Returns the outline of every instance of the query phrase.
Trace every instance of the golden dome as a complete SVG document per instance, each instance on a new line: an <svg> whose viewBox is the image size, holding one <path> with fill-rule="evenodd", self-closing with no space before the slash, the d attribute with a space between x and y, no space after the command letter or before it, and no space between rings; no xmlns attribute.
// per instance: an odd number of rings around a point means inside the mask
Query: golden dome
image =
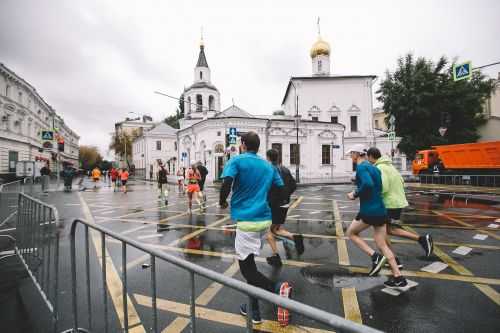
<svg viewBox="0 0 500 333"><path fill-rule="evenodd" d="M313 45L310 51L310 55L312 59L318 55L329 55L330 53L330 45L325 41L320 38L322 37L318 37L318 39Z"/></svg>

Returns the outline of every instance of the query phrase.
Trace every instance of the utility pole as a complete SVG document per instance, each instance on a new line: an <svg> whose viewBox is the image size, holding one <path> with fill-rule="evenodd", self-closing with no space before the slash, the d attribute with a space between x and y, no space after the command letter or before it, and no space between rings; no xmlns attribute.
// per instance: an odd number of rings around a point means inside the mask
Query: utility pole
<svg viewBox="0 0 500 333"><path fill-rule="evenodd" d="M300 158L299 137L299 115L298 108L299 98L295 84L294 84L292 79L291 78L290 82L295 92L295 115L296 137L296 149L295 154L296 152L295 160L296 164L296 168L295 172L296 176L296 182L299 183L300 181L300 173L299 169L300 165Z"/></svg>

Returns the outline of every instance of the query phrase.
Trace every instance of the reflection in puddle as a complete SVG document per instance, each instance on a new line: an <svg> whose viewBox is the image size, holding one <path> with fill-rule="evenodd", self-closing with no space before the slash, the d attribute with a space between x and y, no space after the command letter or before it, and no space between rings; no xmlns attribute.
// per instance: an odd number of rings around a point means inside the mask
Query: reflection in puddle
<svg viewBox="0 0 500 333"><path fill-rule="evenodd" d="M328 265L322 266L312 266L301 269L301 273L307 281L313 284L331 288L354 288L358 291L368 290L377 287L382 286L384 281L388 278L382 276L374 277L370 277L365 274L358 273L354 273L347 269L340 266Z"/></svg>

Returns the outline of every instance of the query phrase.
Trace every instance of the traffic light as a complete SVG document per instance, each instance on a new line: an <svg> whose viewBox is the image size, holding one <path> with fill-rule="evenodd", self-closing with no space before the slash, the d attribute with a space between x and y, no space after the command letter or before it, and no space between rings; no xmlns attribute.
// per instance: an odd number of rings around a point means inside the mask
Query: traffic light
<svg viewBox="0 0 500 333"><path fill-rule="evenodd" d="M58 151L63 152L64 152L64 140L62 137L58 139Z"/></svg>

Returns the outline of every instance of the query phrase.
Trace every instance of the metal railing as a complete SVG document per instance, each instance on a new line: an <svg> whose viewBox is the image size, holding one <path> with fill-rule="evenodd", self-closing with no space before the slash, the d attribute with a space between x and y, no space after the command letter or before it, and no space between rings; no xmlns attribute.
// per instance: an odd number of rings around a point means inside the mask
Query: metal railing
<svg viewBox="0 0 500 333"><path fill-rule="evenodd" d="M17 204L18 194L22 192L22 180L18 180L0 185L0 227L10 220L15 214L17 210Z"/></svg>
<svg viewBox="0 0 500 333"><path fill-rule="evenodd" d="M38 332L56 332L58 319L58 297L59 263L59 239L58 226L59 218L57 209L23 193L18 193L18 208L14 251L19 257L41 298L43 303L51 315L48 321L48 326L37 325Z"/></svg>
<svg viewBox="0 0 500 333"><path fill-rule="evenodd" d="M454 175L432 174L421 174L416 176L419 182L425 184L433 184L456 185L479 186L500 187L500 175Z"/></svg>
<svg viewBox="0 0 500 333"><path fill-rule="evenodd" d="M158 319L156 277L157 264L156 258L189 272L190 332L197 332L196 318L195 287L195 279L197 275L216 282L248 296L248 307L246 324L247 332L253 332L252 315L252 298L262 300L288 309L293 312L327 325L328 327L341 330L343 332L359 332L374 333L380 331L345 319L336 315L293 300L288 299L208 269L177 257L152 248L98 225L77 219L72 222L70 235L71 243L71 259L73 328L64 332L89 332L85 329L79 327L79 304L84 304L77 294L76 231L78 225L83 225L85 232L85 248L84 252L85 262L85 276L86 290L79 290L86 295L86 299L88 322L88 329L92 331L93 321L91 291L89 248L89 228L100 236L102 292L104 329L99 329L95 332L109 332L109 323L106 269L106 237L111 238L113 242L119 241L121 245L121 269L123 313L122 332L129 332L128 311L127 250L127 245L150 255L150 287L152 299L151 327L153 332L160 332L158 325ZM97 237L94 233L93 237Z"/></svg>

